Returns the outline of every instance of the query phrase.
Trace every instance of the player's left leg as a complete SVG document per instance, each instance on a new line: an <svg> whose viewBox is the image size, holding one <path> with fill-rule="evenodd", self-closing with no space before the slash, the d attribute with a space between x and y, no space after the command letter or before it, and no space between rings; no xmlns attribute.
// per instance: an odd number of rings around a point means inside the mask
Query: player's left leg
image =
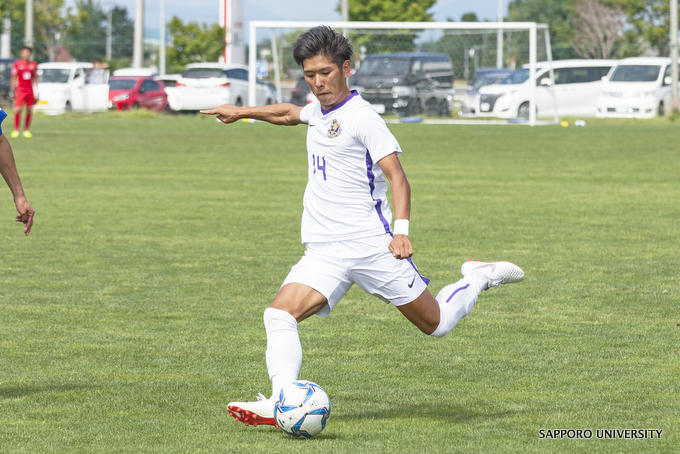
<svg viewBox="0 0 680 454"><path fill-rule="evenodd" d="M524 276L523 271L517 266L508 262L487 263L483 262L467 262L461 269L463 279L444 287L435 298L426 290L410 303L397 306L403 315L425 333L437 337L442 337L451 331L461 319L467 315L473 308L480 293L488 288L507 283L520 282Z"/></svg>
<svg viewBox="0 0 680 454"><path fill-rule="evenodd" d="M26 111L23 134L23 137L27 138L31 138L32 134L29 129L30 127L32 118L33 100L32 95L26 105Z"/></svg>

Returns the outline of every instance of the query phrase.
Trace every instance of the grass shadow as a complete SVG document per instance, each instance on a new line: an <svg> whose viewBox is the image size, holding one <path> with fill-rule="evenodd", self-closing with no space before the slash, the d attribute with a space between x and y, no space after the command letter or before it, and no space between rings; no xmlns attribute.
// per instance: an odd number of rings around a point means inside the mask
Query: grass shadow
<svg viewBox="0 0 680 454"><path fill-rule="evenodd" d="M520 412L514 410L498 411L490 412L480 411L478 406L475 410L468 406L446 406L435 404L420 404L422 405L411 406L396 405L391 408L370 410L347 414L332 415L332 419L338 420L377 419L388 419L409 417L410 418L430 418L440 420L447 420L451 422L464 422L476 419L499 419L514 415Z"/></svg>
<svg viewBox="0 0 680 454"><path fill-rule="evenodd" d="M42 393L65 392L80 390L93 387L92 385L74 384L56 384L52 385L30 385L22 386L0 387L0 399L10 399L23 397L34 394Z"/></svg>

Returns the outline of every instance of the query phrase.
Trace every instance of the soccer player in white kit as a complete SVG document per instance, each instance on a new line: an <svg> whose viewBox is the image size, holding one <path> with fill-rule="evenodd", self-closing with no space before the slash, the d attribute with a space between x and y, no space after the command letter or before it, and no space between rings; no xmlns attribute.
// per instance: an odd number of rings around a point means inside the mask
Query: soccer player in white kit
<svg viewBox="0 0 680 454"><path fill-rule="evenodd" d="M410 187L398 157L403 151L383 120L357 92L349 89L345 81L350 73L352 50L348 40L328 27L320 26L308 30L299 37L294 47L294 58L302 67L305 78L317 100L302 108L288 103L254 107L221 106L202 113L215 115L225 124L245 118L261 120L279 125L307 124L308 182L304 195L301 233L305 254L287 276L269 308L264 311L264 322L267 339L266 362L272 386L271 398L259 394L256 401L228 403L229 414L247 425L275 424L273 408L280 389L285 383L297 379L302 359L302 351L298 333L298 323L313 314L327 316L354 282L366 291L397 307L405 317L425 333L435 337L445 336L471 310L481 292L493 286L523 280L524 272L509 262L466 262L461 269L463 278L443 288L435 299L427 288L429 280L421 275L411 259L413 249L408 237L410 210ZM395 219L392 227L392 212L386 197L388 180L391 187Z"/></svg>

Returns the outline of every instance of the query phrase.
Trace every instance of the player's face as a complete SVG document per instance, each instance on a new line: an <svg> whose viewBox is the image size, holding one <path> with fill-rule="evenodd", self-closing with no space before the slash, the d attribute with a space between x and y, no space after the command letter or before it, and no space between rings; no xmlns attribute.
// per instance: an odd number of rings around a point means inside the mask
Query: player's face
<svg viewBox="0 0 680 454"><path fill-rule="evenodd" d="M22 49L20 55L21 59L28 62L31 56L31 52L27 49Z"/></svg>
<svg viewBox="0 0 680 454"><path fill-rule="evenodd" d="M345 61L341 68L325 55L320 54L303 61L304 77L312 92L320 101L322 108L327 109L332 107L343 101L350 93L346 83L346 78L349 74L351 64L349 60Z"/></svg>

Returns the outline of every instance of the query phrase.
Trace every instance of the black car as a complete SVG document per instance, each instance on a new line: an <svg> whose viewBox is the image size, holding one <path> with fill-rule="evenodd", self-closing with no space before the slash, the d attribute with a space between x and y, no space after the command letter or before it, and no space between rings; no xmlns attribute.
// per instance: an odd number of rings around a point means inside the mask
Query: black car
<svg viewBox="0 0 680 454"><path fill-rule="evenodd" d="M307 103L308 94L310 93L310 89L304 77L300 77L296 84L296 86L292 89L290 99L290 103L300 106L305 106Z"/></svg>
<svg viewBox="0 0 680 454"><path fill-rule="evenodd" d="M17 60L12 58L7 59L3 58L4 59L0 59L0 98L7 98L9 94L10 83L11 77L11 70L14 63Z"/></svg>
<svg viewBox="0 0 680 454"><path fill-rule="evenodd" d="M362 97L373 105L378 112L393 113L400 115L411 115L423 113L447 116L450 112L454 94L453 85L454 73L450 55L441 53L415 53L399 53L371 54L362 59L361 64L354 77L353 85L358 89Z"/></svg>

